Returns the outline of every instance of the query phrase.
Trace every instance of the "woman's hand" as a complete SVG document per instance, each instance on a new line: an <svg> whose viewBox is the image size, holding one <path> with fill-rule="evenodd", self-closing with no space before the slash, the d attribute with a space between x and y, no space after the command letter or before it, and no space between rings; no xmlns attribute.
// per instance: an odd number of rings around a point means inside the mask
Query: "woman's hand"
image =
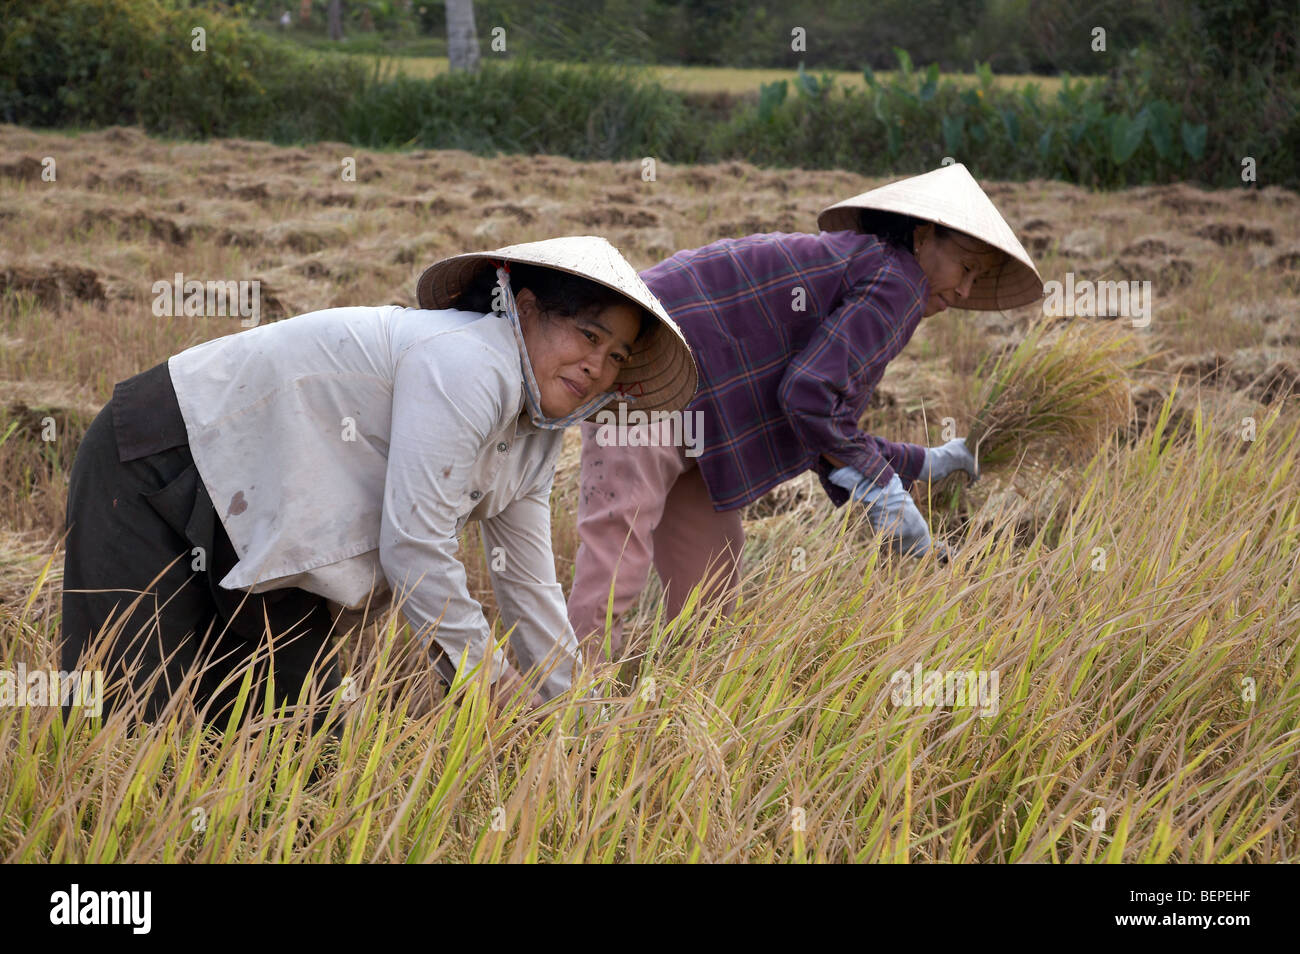
<svg viewBox="0 0 1300 954"><path fill-rule="evenodd" d="M903 488L900 478L895 474L886 487L881 488L852 468L845 467L833 471L828 478L831 483L850 490L851 499L866 506L869 522L876 531L886 534L895 553L922 556L933 548L928 526L910 494ZM948 555L945 548L939 555L946 561Z"/></svg>
<svg viewBox="0 0 1300 954"><path fill-rule="evenodd" d="M965 437L949 441L940 446L927 448L925 454L925 462L918 479L931 482L939 480L958 470L966 471L972 484L979 478L979 468L974 456L966 445Z"/></svg>

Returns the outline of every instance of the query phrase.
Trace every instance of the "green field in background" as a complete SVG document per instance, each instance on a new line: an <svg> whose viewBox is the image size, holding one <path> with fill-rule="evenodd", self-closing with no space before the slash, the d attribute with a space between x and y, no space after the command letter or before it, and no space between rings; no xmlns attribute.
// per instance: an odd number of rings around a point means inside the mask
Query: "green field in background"
<svg viewBox="0 0 1300 954"><path fill-rule="evenodd" d="M756 93L761 85L783 79L796 80L797 71L784 69L739 69L715 67L665 66L651 66L645 68L656 80L668 88L695 93ZM381 62L390 68L409 76L426 78L448 71L448 60L444 57L377 56L362 54L350 54ZM1061 77L1029 75L1001 75L996 77L995 84L1001 87L1018 87L1037 82L1045 95L1054 95L1062 83ZM834 77L836 86L864 86L865 82L862 71L826 71ZM974 74L943 74L944 78L976 86L978 79ZM877 71L876 75L884 82L891 78L893 71ZM809 70L811 75L820 78L823 71ZM491 59L490 55L484 57L484 62Z"/></svg>

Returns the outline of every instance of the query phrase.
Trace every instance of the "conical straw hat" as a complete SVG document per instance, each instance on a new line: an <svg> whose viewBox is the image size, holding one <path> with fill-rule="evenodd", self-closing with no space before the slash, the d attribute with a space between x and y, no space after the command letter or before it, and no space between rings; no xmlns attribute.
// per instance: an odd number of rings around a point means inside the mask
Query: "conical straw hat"
<svg viewBox="0 0 1300 954"><path fill-rule="evenodd" d="M694 396L698 381L696 363L682 332L619 251L604 238L596 236L571 236L515 245L488 252L462 254L439 261L425 269L417 284L417 302L424 309L451 308L481 270L497 263L511 262L551 268L581 276L614 290L655 316L661 326L636 345L615 380L615 389L633 398L628 407L649 412L683 410Z"/></svg>
<svg viewBox="0 0 1300 954"><path fill-rule="evenodd" d="M1003 310L1039 301L1043 294L1043 283L1031 259L1011 228L963 164L955 163L933 171L900 180L837 203L823 210L818 217L818 227L824 231L859 230L859 210L868 209L900 214L940 224L979 239L1007 254L1000 266L977 277L967 298L957 303L956 307L973 310Z"/></svg>

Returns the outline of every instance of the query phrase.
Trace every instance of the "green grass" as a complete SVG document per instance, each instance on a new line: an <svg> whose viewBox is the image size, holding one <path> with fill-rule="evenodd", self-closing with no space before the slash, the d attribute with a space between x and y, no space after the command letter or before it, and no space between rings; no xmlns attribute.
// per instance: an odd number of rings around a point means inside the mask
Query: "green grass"
<svg viewBox="0 0 1300 954"><path fill-rule="evenodd" d="M761 85L785 79L794 82L799 74L793 69L739 69L715 67L650 66L644 68L649 77L667 88L685 92L708 94L756 95ZM368 54L353 54L366 60L369 67L376 63L397 73L419 78L436 76L449 70L447 57L415 56L376 56ZM1016 89L1035 82L1045 96L1054 96L1062 81L1060 77L1028 75L998 75L994 84L1001 88ZM824 71L834 78L835 86L864 87L865 83L862 71ZM943 78L950 79L963 86L978 87L980 78L973 74L942 74ZM877 71L876 76L883 82L890 82L895 75L895 71ZM820 79L823 71L809 70ZM492 59L491 54L484 54L485 62Z"/></svg>

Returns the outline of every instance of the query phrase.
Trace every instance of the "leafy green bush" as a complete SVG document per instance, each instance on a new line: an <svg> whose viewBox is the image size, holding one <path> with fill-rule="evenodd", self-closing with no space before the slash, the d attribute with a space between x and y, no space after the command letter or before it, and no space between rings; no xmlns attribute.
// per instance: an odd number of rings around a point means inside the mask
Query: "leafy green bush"
<svg viewBox="0 0 1300 954"><path fill-rule="evenodd" d="M625 68L602 65L567 66L524 60L484 64L477 73L445 73L426 80L402 76L370 85L353 99L345 115L346 139L370 147L416 144L430 148L455 148L478 152L553 153L584 159L612 159L650 155L688 161L699 153L689 132L691 119L685 99Z"/></svg>
<svg viewBox="0 0 1300 954"><path fill-rule="evenodd" d="M1280 182L1297 187L1300 145L1300 5L1259 0L1189 0L1171 7L1169 19L1152 49L1134 59L1117 73L1114 86L1179 103L1190 122L1209 128L1204 154L1186 170L1189 178L1241 186L1244 158L1254 158L1259 183Z"/></svg>
<svg viewBox="0 0 1300 954"><path fill-rule="evenodd" d="M184 136L245 136L277 139L340 137L339 114L367 79L365 68L344 58L322 58L274 41L236 21L205 10L178 9L155 0L0 0L0 19L5 25L0 41L0 110L6 121L35 126L139 124L152 132Z"/></svg>
<svg viewBox="0 0 1300 954"><path fill-rule="evenodd" d="M833 88L831 77L814 78L801 71L793 85L798 95L788 96L786 80L763 86L755 109L740 112L716 137L714 151L763 163L849 169L872 174L908 168L934 168L947 156L990 174L1005 178L1052 177L1102 187L1185 178L1187 166L1205 155L1206 126L1186 121L1180 105L1161 99L1117 96L1112 84L1105 79L1065 80L1055 98L1044 99L1036 83L1013 89L998 87L987 64L977 67L978 86L966 87L940 76L937 64L918 72L905 51L896 50L900 67L886 83L864 69L865 88Z"/></svg>

